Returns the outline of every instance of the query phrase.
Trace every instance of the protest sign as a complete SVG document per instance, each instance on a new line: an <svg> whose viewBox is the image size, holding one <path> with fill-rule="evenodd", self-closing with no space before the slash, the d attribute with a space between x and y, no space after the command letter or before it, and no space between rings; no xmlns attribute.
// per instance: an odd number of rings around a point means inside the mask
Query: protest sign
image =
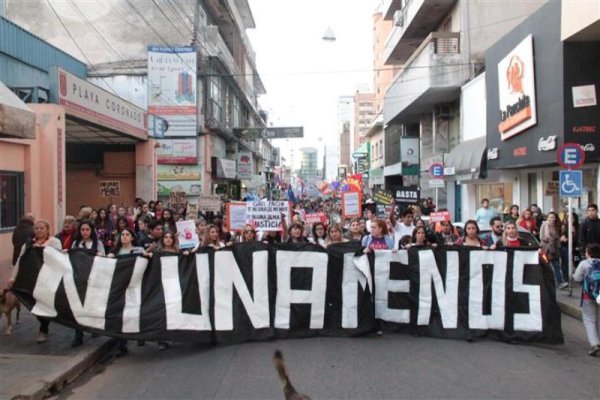
<svg viewBox="0 0 600 400"><path fill-rule="evenodd" d="M247 207L245 202L237 202L233 202L227 203L227 213L228 217L229 229L233 231L239 231L244 229L247 223L246 208Z"/></svg>
<svg viewBox="0 0 600 400"><path fill-rule="evenodd" d="M284 214L287 220L289 221L291 210L290 203L287 201L261 201L257 202L247 202L247 207L246 216L248 223L251 223L257 230L277 231L281 231L281 214Z"/></svg>
<svg viewBox="0 0 600 400"><path fill-rule="evenodd" d="M309 225L313 225L316 223L322 223L326 225L329 225L329 219L325 213L321 212L317 213L313 213L305 214L304 221L304 222Z"/></svg>
<svg viewBox="0 0 600 400"><path fill-rule="evenodd" d="M360 217L362 213L361 204L361 192L342 192L342 214L344 219L352 217Z"/></svg>
<svg viewBox="0 0 600 400"><path fill-rule="evenodd" d="M185 220L183 221L177 221L176 226L178 235L179 245L180 249L190 249L198 246L199 242L199 238L197 234L195 225L193 220Z"/></svg>
<svg viewBox="0 0 600 400"><path fill-rule="evenodd" d="M169 198L168 203L170 208L176 212L180 212L178 211L182 209L187 209L187 205L186 194L185 192L172 192L169 194Z"/></svg>
<svg viewBox="0 0 600 400"><path fill-rule="evenodd" d="M120 197L120 180L102 180L99 181L100 189L100 197Z"/></svg>
<svg viewBox="0 0 600 400"><path fill-rule="evenodd" d="M430 220L431 222L435 222L450 221L450 212L446 211L442 211L440 212L432 212L429 214Z"/></svg>
<svg viewBox="0 0 600 400"><path fill-rule="evenodd" d="M205 212L222 212L222 202L220 196L216 195L201 194L198 197L199 210Z"/></svg>

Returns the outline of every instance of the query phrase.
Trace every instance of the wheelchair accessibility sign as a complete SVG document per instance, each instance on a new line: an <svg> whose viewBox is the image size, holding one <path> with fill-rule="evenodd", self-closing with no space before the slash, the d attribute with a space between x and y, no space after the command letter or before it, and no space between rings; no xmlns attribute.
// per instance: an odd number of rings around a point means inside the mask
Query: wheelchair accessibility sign
<svg viewBox="0 0 600 400"><path fill-rule="evenodd" d="M559 173L559 177L560 197L581 197L582 193L582 170L560 170Z"/></svg>

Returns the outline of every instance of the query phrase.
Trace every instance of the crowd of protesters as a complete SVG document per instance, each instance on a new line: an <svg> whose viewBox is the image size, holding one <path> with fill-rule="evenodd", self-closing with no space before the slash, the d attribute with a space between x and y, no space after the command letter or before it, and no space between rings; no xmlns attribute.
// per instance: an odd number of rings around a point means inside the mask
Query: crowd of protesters
<svg viewBox="0 0 600 400"><path fill-rule="evenodd" d="M217 250L240 242L259 241L266 243L312 243L325 248L333 244L348 242L360 242L366 253L377 250L396 250L419 246L467 246L493 250L509 247L538 246L538 242L526 241L520 233L527 231L538 240L541 257L553 268L558 289L568 287L567 281L569 256L578 261L585 257L597 257L597 247L600 242L600 223L597 206L589 203L585 220L580 224L577 214L573 213L573 254L568 254L568 216L566 211L560 215L552 211L544 215L539 207L533 204L522 210L514 204L502 214L491 209L487 198L483 200L473 219L454 226L449 219L433 222L427 216L436 209L430 198L420 206L406 208L377 216L377 205L371 199L364 203L362 216L344 220L341 215L341 204L333 200L305 200L295 202L290 222L285 215L281 215L281 229L276 231L257 230L253 224L247 224L242 231L230 231L226 213L201 212L197 215L185 215L185 209L174 210L166 207L162 201L149 201L137 199L132 206L110 204L105 208L94 209L83 205L77 217L68 215L64 218L61 231L53 236L48 222L28 215L20 221L13 234L14 253L13 260L15 267L7 285L11 288L19 268L19 256L29 247L50 246L63 251L80 247L101 256L114 257L135 254L151 257L155 252L190 254L202 247L211 247ZM180 249L178 241L177 220L194 219L199 241L194 248ZM48 333L48 319L37 317L41 323L37 343L46 342ZM600 326L600 315L592 318L600 309L595 304L586 306L587 319ZM326 216L321 222L310 224L303 222L308 213ZM83 332L77 330L72 345L77 347L83 343ZM597 325L595 338L590 336L590 343L600 351ZM126 341L122 340L119 347L120 354L127 354ZM159 347L162 351L169 346L166 342L158 342ZM487 231L481 234L482 226Z"/></svg>

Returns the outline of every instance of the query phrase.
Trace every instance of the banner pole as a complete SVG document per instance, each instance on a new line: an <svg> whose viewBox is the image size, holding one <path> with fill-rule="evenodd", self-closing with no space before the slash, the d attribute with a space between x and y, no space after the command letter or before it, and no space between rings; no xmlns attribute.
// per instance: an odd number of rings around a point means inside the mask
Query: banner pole
<svg viewBox="0 0 600 400"><path fill-rule="evenodd" d="M573 227L572 204L572 197L568 197L568 268L569 296L572 297L573 287L572 283L573 267Z"/></svg>

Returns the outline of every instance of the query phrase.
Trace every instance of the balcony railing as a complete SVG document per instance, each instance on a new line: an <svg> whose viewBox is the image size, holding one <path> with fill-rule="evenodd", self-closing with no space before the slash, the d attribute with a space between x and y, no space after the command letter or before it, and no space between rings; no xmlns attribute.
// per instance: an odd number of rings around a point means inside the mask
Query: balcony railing
<svg viewBox="0 0 600 400"><path fill-rule="evenodd" d="M386 123L395 118L400 114L413 114L426 111L432 105L441 102L451 101L460 87L469 77L469 67L461 53L460 32L432 32L413 53L401 70L397 75L386 93L384 107L384 114Z"/></svg>

